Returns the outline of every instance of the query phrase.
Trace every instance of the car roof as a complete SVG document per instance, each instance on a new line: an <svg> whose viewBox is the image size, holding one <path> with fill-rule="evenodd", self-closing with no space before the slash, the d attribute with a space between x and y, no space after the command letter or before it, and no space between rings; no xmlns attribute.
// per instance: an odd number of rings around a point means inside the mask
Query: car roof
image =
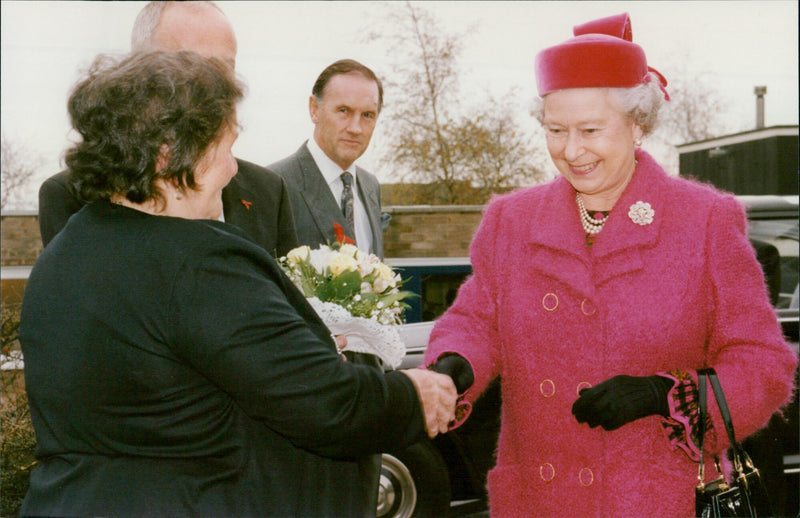
<svg viewBox="0 0 800 518"><path fill-rule="evenodd" d="M749 217L758 219L781 218L798 218L798 195L740 195L736 198L746 206Z"/></svg>

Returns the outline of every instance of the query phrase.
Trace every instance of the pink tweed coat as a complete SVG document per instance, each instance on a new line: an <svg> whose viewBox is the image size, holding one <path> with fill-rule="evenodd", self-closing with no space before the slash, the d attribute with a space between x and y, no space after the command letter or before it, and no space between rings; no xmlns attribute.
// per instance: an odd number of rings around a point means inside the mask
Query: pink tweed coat
<svg viewBox="0 0 800 518"><path fill-rule="evenodd" d="M761 270L746 236L746 216L740 204L731 196L694 182L668 176L645 151L636 151L639 166L591 249L586 246L571 185L564 179L498 197L490 203L470 248L474 273L461 288L454 303L434 326L426 355L428 365L445 352L455 352L467 358L475 372L475 382L466 399L473 400L497 374L502 377L503 407L496 466L487 476L492 517L592 517L693 516L697 464L666 438L661 417L645 417L611 432L578 423L570 412L579 390L619 374L645 376L676 369L692 372L706 365L716 368L728 400L738 437L743 438L766 424L770 416L790 399L797 358L784 339L768 298ZM641 225L632 222L627 210L638 201L650 202L655 214L651 224ZM717 452L729 446L723 431L710 444ZM711 395L712 420L717 431L725 430Z"/></svg>

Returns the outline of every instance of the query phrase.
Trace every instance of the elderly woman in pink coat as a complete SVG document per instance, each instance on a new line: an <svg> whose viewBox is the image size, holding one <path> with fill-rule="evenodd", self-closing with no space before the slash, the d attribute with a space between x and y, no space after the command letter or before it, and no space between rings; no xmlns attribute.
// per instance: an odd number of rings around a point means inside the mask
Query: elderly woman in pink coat
<svg viewBox="0 0 800 518"><path fill-rule="evenodd" d="M734 197L690 180L668 176L649 154L640 149L641 140L652 130L658 109L667 96L665 78L648 66L642 49L632 42L630 22L626 13L576 27L574 38L538 53L535 75L541 100L538 116L545 130L548 152L562 176L549 183L497 197L489 205L470 248L474 273L461 288L454 303L434 327L425 358L430 368L451 374L467 402L475 400L493 378L500 376L502 385L502 421L495 468L488 475L489 506L492 517L553 516L566 517L693 516L698 471L697 424L697 369L714 367L723 386L739 439L754 433L790 398L797 359L784 339L768 297L762 273L746 234L746 214ZM711 398L711 429L706 435L705 448L719 454L729 446L719 412ZM710 461L705 473L716 473Z"/></svg>

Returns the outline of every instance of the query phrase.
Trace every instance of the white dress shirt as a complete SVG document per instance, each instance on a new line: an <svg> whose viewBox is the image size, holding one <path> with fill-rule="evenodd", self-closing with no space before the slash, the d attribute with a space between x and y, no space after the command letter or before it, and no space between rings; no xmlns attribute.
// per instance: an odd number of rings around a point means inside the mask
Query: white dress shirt
<svg viewBox="0 0 800 518"><path fill-rule="evenodd" d="M312 136L307 143L307 147L330 189L338 205L340 205L343 186L341 175L345 170L341 169L336 163L332 161L318 145ZM354 205L354 212L355 238L358 248L369 253L373 244L371 229L365 206L360 196L355 163L346 170L353 175Z"/></svg>

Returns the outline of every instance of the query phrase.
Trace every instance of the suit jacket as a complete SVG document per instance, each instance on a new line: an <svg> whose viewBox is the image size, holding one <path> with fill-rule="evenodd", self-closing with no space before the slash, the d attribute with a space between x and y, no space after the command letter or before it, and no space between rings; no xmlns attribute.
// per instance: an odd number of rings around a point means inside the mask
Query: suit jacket
<svg viewBox="0 0 800 518"><path fill-rule="evenodd" d="M355 231L344 218L341 208L305 143L295 153L266 167L282 177L288 183L292 209L300 243L315 248L321 245L333 243L338 240L334 228L334 223L340 224L348 236L355 237ZM383 258L383 230L381 218L380 185L376 177L364 170L356 167L356 178L357 192L365 207L372 234L372 247L369 251ZM375 516L381 463L381 455L375 455L361 460L361 485L364 489L367 503L363 512L359 516ZM347 358L353 363L368 365L380 370L379 360L373 355L346 352Z"/></svg>
<svg viewBox="0 0 800 518"><path fill-rule="evenodd" d="M501 196L490 203L469 249L474 274L462 285L451 308L435 322L426 354L427 364L449 351L463 355L474 369L475 383L464 397L472 402L496 375L501 377L503 406L496 467L487 475L491 516L691 516L695 506L689 488L697 483L697 464L681 449L687 444L669 441L660 415L637 419L612 432L578 423L570 410L581 388L598 384L616 375L646 376L676 370L692 372L706 365L717 369L739 437L745 437L766 424L771 414L790 399L797 358L787 344L768 299L761 270L747 238L745 212L735 199L703 185L667 175L646 152L636 151L637 169L593 245L587 248L572 186L562 176L550 183ZM718 452L729 446L718 408L708 401L717 440L706 440L707 451ZM653 218L638 225L629 215L629 208L643 202L652 204ZM647 485L629 475L647 472ZM716 473L709 458L705 472ZM679 403L670 397L673 413Z"/></svg>
<svg viewBox="0 0 800 518"><path fill-rule="evenodd" d="M357 458L424 438L424 421L414 386L402 372L386 373L341 360L327 328L269 254L246 237L239 228L225 223L153 216L103 201L89 204L76 214L43 252L29 277L23 304L20 337L26 363L26 385L36 434L38 463L33 472L21 515L50 516L243 516L290 517L363 516L364 499Z"/></svg>
<svg viewBox="0 0 800 518"><path fill-rule="evenodd" d="M350 227L343 215L340 207L307 147L305 142L293 155L266 167L284 178L289 187L290 197L299 243L313 247L335 242L337 238L334 231L334 223L339 223L348 236L355 236L354 229ZM383 230L381 222L381 208L380 185L376 177L363 169L356 167L356 176L359 196L364 204L372 233L373 246L370 252L383 257Z"/></svg>
<svg viewBox="0 0 800 518"><path fill-rule="evenodd" d="M237 158L238 172L222 191L223 210L225 221L241 228L252 239L275 257L279 257L298 245L297 237L286 184L280 177L255 164ZM70 216L77 212L85 204L73 194L69 182L69 171L63 171L45 180L39 191L39 221L41 236L45 247L65 225Z"/></svg>

